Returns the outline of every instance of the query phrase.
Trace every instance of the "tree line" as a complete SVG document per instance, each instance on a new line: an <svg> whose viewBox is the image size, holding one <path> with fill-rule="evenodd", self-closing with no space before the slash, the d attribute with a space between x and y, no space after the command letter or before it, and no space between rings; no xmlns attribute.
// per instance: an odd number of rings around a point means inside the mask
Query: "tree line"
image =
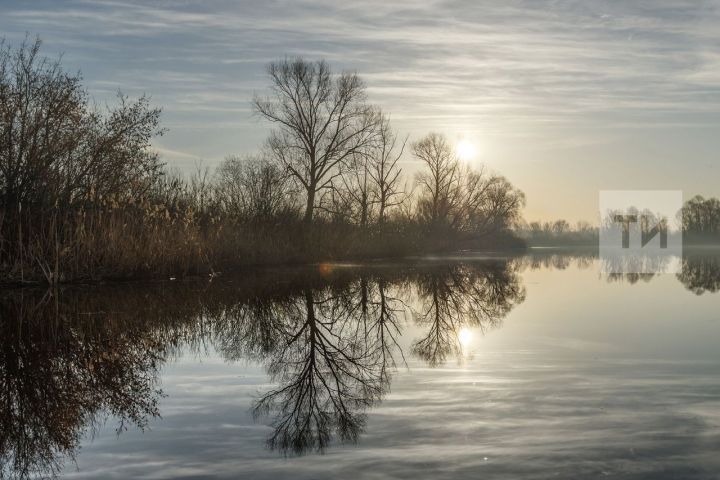
<svg viewBox="0 0 720 480"><path fill-rule="evenodd" d="M705 198L699 194L684 203L681 213L683 231L690 240L700 240L704 239L714 241L720 240L720 201L716 198Z"/></svg>
<svg viewBox="0 0 720 480"><path fill-rule="evenodd" d="M598 241L598 228L585 221L579 221L574 225L564 219L559 219L554 221L544 221L520 222L516 227L517 234L527 242L530 246L556 246L579 245L588 244L597 245Z"/></svg>
<svg viewBox="0 0 720 480"><path fill-rule="evenodd" d="M159 112L145 96L134 100L120 94L115 106L99 108L82 85L81 75L66 72L59 62L40 56L40 41L27 40L16 48L0 43L0 270L6 282L64 281L145 275L212 272L239 265L409 254L468 245L512 244L511 227L519 220L525 197L506 178L483 169L473 170L459 160L449 139L434 132L414 141L399 136L386 113L368 101L365 83L355 72L334 73L324 60L284 59L267 65L268 90L252 99L255 114L272 128L267 140L255 155L229 155L216 169L200 168L189 177L167 168L150 144L163 133ZM407 155L422 166L414 177L404 172L400 160Z"/></svg>
<svg viewBox="0 0 720 480"><path fill-rule="evenodd" d="M586 221L579 221L574 225L563 219L542 222L536 221L531 222L521 221L516 223L515 228L516 234L530 245L545 246L579 245L583 244L594 245L598 243L599 228ZM682 207L677 213L677 224L681 230L685 243L717 243L720 239L720 200L714 197L706 198L700 195L696 195L685 202ZM636 211L638 218L643 215L651 218L659 216L648 210L641 211L631 208L627 212ZM612 215L602 218L602 225L608 225L613 223ZM657 222L649 222L653 225Z"/></svg>

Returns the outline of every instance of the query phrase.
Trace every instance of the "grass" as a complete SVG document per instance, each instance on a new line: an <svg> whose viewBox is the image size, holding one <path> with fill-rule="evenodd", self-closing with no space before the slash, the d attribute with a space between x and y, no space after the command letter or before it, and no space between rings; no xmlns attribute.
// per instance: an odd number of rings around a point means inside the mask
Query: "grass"
<svg viewBox="0 0 720 480"><path fill-rule="evenodd" d="M259 265L297 264L329 261L400 257L431 252L446 251L460 245L452 235L432 235L414 222L398 220L366 228L347 223L319 220L310 225L303 224L297 217L289 216L261 221L234 219L226 215L199 214L190 209L172 209L148 203L110 203L67 213L57 208L42 217L25 216L11 228L5 224L0 242L0 271L3 285L49 284L205 275Z"/></svg>

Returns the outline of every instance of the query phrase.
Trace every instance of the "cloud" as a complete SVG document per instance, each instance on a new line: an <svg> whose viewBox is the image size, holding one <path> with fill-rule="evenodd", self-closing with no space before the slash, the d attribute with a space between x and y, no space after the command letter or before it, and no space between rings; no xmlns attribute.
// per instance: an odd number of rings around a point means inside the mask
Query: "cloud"
<svg viewBox="0 0 720 480"><path fill-rule="evenodd" d="M381 0L348 3L325 0L238 2L228 0L171 2L73 0L66 2L4 0L0 17L0 29L10 42L21 41L27 31L45 39L45 53L65 52L64 61L69 70L82 69L92 95L111 99L118 87L130 95L151 94L154 103L163 107L163 124L171 129L163 140L169 149L194 152L209 160L257 149L270 127L251 114L250 99L267 86L264 67L269 61L288 56L327 59L337 69L356 70L365 79L371 100L392 114L394 127L414 138L431 130L477 137L486 145L482 150L502 156L504 172L511 178L528 177L528 169L505 170L509 164L520 166L527 153L546 152L543 162L555 162L578 137L587 145L626 142L614 150L624 152L627 162L653 163L652 154L641 150L629 132L651 128L661 131L658 138L683 129L702 130L720 126L720 4L716 1L672 0L668 1L640 0L632 2L561 0L447 0L392 2ZM715 136L706 134L704 151L711 151ZM696 157L696 150L687 150L682 159Z"/></svg>
<svg viewBox="0 0 720 480"><path fill-rule="evenodd" d="M720 42L718 9L711 4L698 6L697 2L639 2L627 3L555 1L531 2L474 2L467 0L393 5L388 2L356 3L347 8L332 2L270 2L252 5L227 2L173 4L117 1L73 2L61 8L48 3L43 9L19 3L7 7L3 22L51 36L54 49L78 43L78 36L87 38L88 49L102 51L107 57L95 59L103 66L102 75L91 68L93 80L106 82L120 75L129 84L149 88L162 95L167 111L202 98L210 91L232 103L263 87L262 64L284 55L323 56L345 68L357 69L367 80L375 99L389 110L402 112L402 118L427 117L425 110L433 109L437 115L453 114L459 103L479 117L488 115L513 122L522 116L527 120L592 120L593 112L618 110L645 113L637 121L667 121L673 112L705 111L719 106L717 46ZM210 100L220 116L237 112ZM68 50L87 59L91 54Z"/></svg>

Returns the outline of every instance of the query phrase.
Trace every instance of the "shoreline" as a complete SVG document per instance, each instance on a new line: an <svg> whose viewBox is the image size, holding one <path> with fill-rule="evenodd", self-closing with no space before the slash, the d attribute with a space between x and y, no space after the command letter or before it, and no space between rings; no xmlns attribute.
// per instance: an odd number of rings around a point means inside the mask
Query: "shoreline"
<svg viewBox="0 0 720 480"><path fill-rule="evenodd" d="M529 249L515 247L506 249L451 250L421 254L364 258L348 257L323 261L309 261L245 264L239 264L223 269L212 269L201 273L169 275L157 273L144 275L108 277L95 279L82 279L63 281L53 284L39 280L31 281L0 282L0 292L13 290L32 289L49 289L71 287L91 287L107 285L154 283L187 282L228 278L236 278L241 275L271 272L275 270L280 273L299 270L307 270L317 267L322 268L326 265L333 268L377 268L396 265L415 266L438 261L447 262L471 262L516 257L527 253Z"/></svg>

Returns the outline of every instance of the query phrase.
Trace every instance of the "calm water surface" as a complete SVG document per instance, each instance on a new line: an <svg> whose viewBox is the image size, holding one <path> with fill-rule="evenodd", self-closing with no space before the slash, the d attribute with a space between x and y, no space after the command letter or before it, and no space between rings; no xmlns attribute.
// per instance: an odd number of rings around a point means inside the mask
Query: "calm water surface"
<svg viewBox="0 0 720 480"><path fill-rule="evenodd" d="M64 478L497 478L520 479L569 478L720 478L720 258L711 252L686 255L683 275L609 276L600 274L598 260L586 253L560 254L550 251L515 258L461 257L367 266L335 265L269 271L216 280L68 289L59 292L9 291L0 298L0 477L57 476Z"/></svg>

